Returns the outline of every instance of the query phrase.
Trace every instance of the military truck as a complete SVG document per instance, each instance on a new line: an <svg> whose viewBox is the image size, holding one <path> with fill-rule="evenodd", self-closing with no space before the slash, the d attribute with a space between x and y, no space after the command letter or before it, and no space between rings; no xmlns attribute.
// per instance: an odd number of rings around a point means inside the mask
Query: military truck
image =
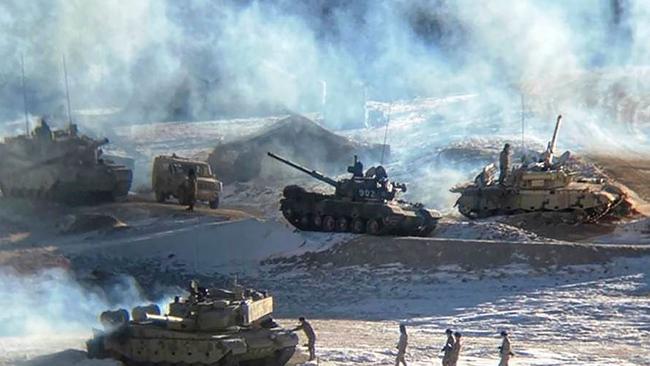
<svg viewBox="0 0 650 366"><path fill-rule="evenodd" d="M0 147L0 189L4 197L16 197L37 200L51 200L75 204L90 204L103 201L109 201L126 197L132 183L132 170L104 157L101 147L109 142L108 139L95 139L78 133L78 127L72 123L67 129L51 130L45 121L41 120L40 125L35 128L32 133L5 138Z"/></svg>
<svg viewBox="0 0 650 366"><path fill-rule="evenodd" d="M180 157L174 154L170 156L166 155L157 156L154 160L152 171L152 187L157 201L162 203L171 197L177 198L180 204L186 205L190 202L185 189L189 170L193 169L197 177L197 182L198 190L196 193L196 199L200 201L204 201L208 203L210 208L216 209L219 205L222 188L222 184L212 172L210 166L206 162Z"/></svg>
<svg viewBox="0 0 650 366"><path fill-rule="evenodd" d="M537 161L521 164L508 173L505 181L500 184L494 177L497 168L493 164L487 165L474 181L452 187L451 192L462 194L455 204L461 214L469 218L483 218L496 215L504 215L529 212L547 211L572 213L575 220L581 222L595 221L610 215L625 215L632 206L622 189L604 179L598 179L581 176L579 172L573 171L566 164L570 157L568 150L557 159L555 154L561 116L558 116L552 139Z"/></svg>
<svg viewBox="0 0 650 366"><path fill-rule="evenodd" d="M189 297L177 297L169 305L169 313L163 316L157 305L139 306L132 309L131 314L125 309L104 312L99 316L103 330L93 329L94 337L87 342L88 357L93 358L113 358L130 365L157 364L180 365L249 366L258 365L281 366L286 364L294 353L299 338L295 332L281 328L272 319L273 297L268 294L236 285L231 289L206 289L198 286L197 281L191 281Z"/></svg>
<svg viewBox="0 0 650 366"><path fill-rule="evenodd" d="M406 191L406 185L390 181L383 166L372 167L364 173L362 164L355 158L354 165L348 167L348 172L353 174L349 179L335 180L314 170L310 170L268 151L269 156L335 188L334 195L308 191L297 185L290 185L284 188L280 209L287 221L299 229L310 231L367 233L373 235L408 235L427 236L436 226L441 214L433 210L425 208L421 203L412 203L397 199L398 194Z"/></svg>

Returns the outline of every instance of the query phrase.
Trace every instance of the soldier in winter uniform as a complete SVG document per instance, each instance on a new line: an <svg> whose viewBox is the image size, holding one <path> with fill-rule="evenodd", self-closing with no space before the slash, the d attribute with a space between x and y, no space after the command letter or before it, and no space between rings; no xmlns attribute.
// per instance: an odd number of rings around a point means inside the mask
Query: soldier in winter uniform
<svg viewBox="0 0 650 366"><path fill-rule="evenodd" d="M315 347L316 337L314 329L311 325L303 316L299 318L300 325L292 330L295 331L302 330L307 338L309 340L307 344L309 352L309 361L315 360Z"/></svg>
<svg viewBox="0 0 650 366"><path fill-rule="evenodd" d="M453 347L455 343L455 340L453 336L453 332L451 329L447 329L445 333L446 333L447 337L446 342L442 349L442 352L444 352L442 363L443 366L449 366L451 363L451 356Z"/></svg>
<svg viewBox="0 0 650 366"><path fill-rule="evenodd" d="M400 332L400 337L397 346L398 351L395 362L395 366L398 366L401 362L405 366L407 365L405 358L406 349L408 345L408 338L406 330L406 326L404 324L400 324L399 328Z"/></svg>
<svg viewBox="0 0 650 366"><path fill-rule="evenodd" d="M506 143L500 155L500 170L499 181L498 179L499 184L504 184L509 176L511 167L511 149L510 144Z"/></svg>
<svg viewBox="0 0 650 366"><path fill-rule="evenodd" d="M454 336L455 340L452 348L450 357L450 361L449 365L452 366L456 366L459 358L460 353L462 346L461 337L461 333L455 331Z"/></svg>
<svg viewBox="0 0 650 366"><path fill-rule="evenodd" d="M508 366L509 361L510 357L514 356L514 353L512 351L510 342L507 331L503 330L500 334L503 339L502 344L499 348L500 360L499 366Z"/></svg>
<svg viewBox="0 0 650 366"><path fill-rule="evenodd" d="M194 170L190 168L188 172L188 177L186 182L187 184L186 191L188 207L187 210L189 211L193 211L196 200L196 196L198 188L197 185L197 179L196 174Z"/></svg>

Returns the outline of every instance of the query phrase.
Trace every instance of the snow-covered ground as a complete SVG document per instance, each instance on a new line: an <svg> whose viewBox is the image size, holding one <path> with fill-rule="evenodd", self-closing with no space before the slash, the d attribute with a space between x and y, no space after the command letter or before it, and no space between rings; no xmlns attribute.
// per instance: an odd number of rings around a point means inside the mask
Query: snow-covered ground
<svg viewBox="0 0 650 366"><path fill-rule="evenodd" d="M0 325L0 365L13 365L26 360L34 365L101 365L76 352L57 353L67 349L82 349L99 312L109 307L137 305L156 293L161 303L194 276L215 282L238 276L241 282L273 291L282 324L291 325L299 314L313 320L319 335L318 350L321 365L383 365L393 363L398 323L405 322L410 330L409 365L437 364L445 327L451 327L465 334L465 349L459 365L495 365L499 329L511 330L516 356L511 365L650 365L650 258L620 259L601 265L537 268L520 265L474 270L453 266L415 270L396 263L377 267L297 266L293 268L263 262L267 258L292 256L327 249L350 239L350 235L297 232L279 218L277 203L283 182L257 182L227 186L224 195L224 205L243 209L266 219L239 217L231 222L218 218L175 212L152 216L147 209L125 221L129 228L106 232L98 231L68 236L60 234L44 212L28 224L29 213L0 209L0 242L4 249L51 246L72 259L74 275L56 269L21 275L4 269L0 273ZM535 234L495 220L469 222L461 219L452 207L457 196L447 189L473 176L485 159L452 161L442 151L469 136L476 136L469 144L491 157L503 141L520 141L519 110L494 107L490 110L469 108L479 98L475 94L371 104L372 108L391 114L387 141L391 146L391 161L385 162L392 179L410 183L407 198L442 210L446 215L434 235L449 238L527 241L547 241ZM278 117L256 119L160 124L118 128L113 137L119 147L136 156L136 168L145 172L154 154L174 152L186 155L204 154L220 142L256 132L276 121ZM648 244L648 220L629 222L597 241ZM529 143L543 146L553 130L552 119L529 128ZM361 130L340 132L348 136L382 144L386 130L381 126ZM107 273L112 277L109 292L92 287ZM567 147L572 139L561 132L560 147ZM367 167L380 162L365 162Z"/></svg>
<svg viewBox="0 0 650 366"><path fill-rule="evenodd" d="M430 365L438 362L446 327L462 332L465 338L465 344L459 365L491 365L497 363L498 332L504 328L510 332L516 355L512 365L647 365L650 359L650 263L647 258L619 260L607 265L578 266L541 270L518 266L501 268L483 273L471 273L453 268L429 273L412 271L398 266L379 268L349 268L300 273L296 272L275 275L267 281L286 281L274 291L281 308L291 301L290 312L280 311L289 318L279 319L282 325L291 326L300 314L312 320L318 334L317 352L322 365L390 365L394 357L398 323L405 323L409 331L410 343L407 361L414 365ZM15 364L19 361L56 353L68 348L81 349L90 333L71 326L58 324L56 336L49 332L38 333L38 322L24 334L9 334L0 338L0 364ZM52 317L71 310L60 308Z"/></svg>

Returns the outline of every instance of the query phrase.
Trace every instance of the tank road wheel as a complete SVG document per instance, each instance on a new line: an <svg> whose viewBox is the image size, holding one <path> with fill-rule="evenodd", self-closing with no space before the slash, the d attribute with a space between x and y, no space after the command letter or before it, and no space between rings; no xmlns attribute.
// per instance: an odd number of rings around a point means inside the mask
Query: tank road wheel
<svg viewBox="0 0 650 366"><path fill-rule="evenodd" d="M366 232L366 221L361 218L358 217L353 220L351 225L352 227L352 231L355 233L360 234Z"/></svg>
<svg viewBox="0 0 650 366"><path fill-rule="evenodd" d="M317 214L313 216L313 225L316 229L320 230L322 227L323 221L323 217Z"/></svg>
<svg viewBox="0 0 650 366"><path fill-rule="evenodd" d="M323 219L322 228L323 226L323 231L330 232L331 232L335 231L336 227L336 220L331 216L325 216Z"/></svg>
<svg viewBox="0 0 650 366"><path fill-rule="evenodd" d="M311 215L309 214L303 214L299 219L299 224L302 230L308 230L310 227L312 223Z"/></svg>
<svg viewBox="0 0 650 366"><path fill-rule="evenodd" d="M339 232L347 232L349 229L349 220L345 217L341 217L336 220L336 231Z"/></svg>
<svg viewBox="0 0 650 366"><path fill-rule="evenodd" d="M368 221L367 226L367 233L371 235L381 235L382 225L379 219L372 219Z"/></svg>

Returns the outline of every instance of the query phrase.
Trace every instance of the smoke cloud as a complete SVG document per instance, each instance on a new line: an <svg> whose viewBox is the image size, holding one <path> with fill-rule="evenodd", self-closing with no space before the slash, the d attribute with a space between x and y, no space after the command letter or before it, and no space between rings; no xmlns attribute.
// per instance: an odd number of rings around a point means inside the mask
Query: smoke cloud
<svg viewBox="0 0 650 366"><path fill-rule="evenodd" d="M66 272L60 269L50 269L29 275L19 274L7 267L0 267L0 291L3 295L0 299L0 306L3 310L0 314L0 321L3 325L0 329L0 336L16 336L40 334L51 334L63 332L89 332L91 327L99 327L98 316L103 311L122 307L130 310L134 306L146 303L134 279L125 276L107 290L91 289L81 285Z"/></svg>
<svg viewBox="0 0 650 366"><path fill-rule="evenodd" d="M614 67L640 67L650 57L650 5L643 1L621 0L590 2L540 1L492 1L488 2L431 0L405 1L267 1L161 1L153 0L88 2L81 0L29 1L11 0L0 3L0 85L0 118L7 121L18 120L23 112L19 57L25 57L26 91L30 113L65 116L65 100L61 57L66 55L73 107L76 111L113 108L122 112L112 118L125 122L212 119L222 116L323 111L330 126L341 127L357 118L358 108L366 98L378 101L479 91L498 104L508 99L523 83L530 82L535 92L561 85L579 73ZM584 89L566 102L583 110L587 101ZM617 90L632 93L643 87L633 83L622 83ZM600 81L599 86L607 90L616 80Z"/></svg>

